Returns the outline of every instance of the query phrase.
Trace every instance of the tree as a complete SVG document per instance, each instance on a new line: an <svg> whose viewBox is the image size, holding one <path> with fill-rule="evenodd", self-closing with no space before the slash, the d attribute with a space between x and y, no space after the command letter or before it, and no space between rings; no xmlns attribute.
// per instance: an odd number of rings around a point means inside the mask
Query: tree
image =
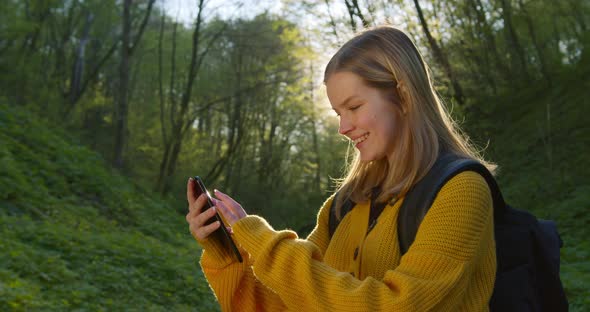
<svg viewBox="0 0 590 312"><path fill-rule="evenodd" d="M511 1L507 0L500 0L501 8L502 8L501 13L502 19L504 23L504 31L506 39L508 43L511 64L512 70L525 78L528 76L527 71L527 67L524 52L518 36L512 22L512 15L513 17Z"/></svg>
<svg viewBox="0 0 590 312"><path fill-rule="evenodd" d="M363 27L368 27L370 24L368 20L366 19L359 6L358 1L359 0L344 0L347 10L349 14L351 27L354 32L358 31L357 30L356 25L355 16L359 18L361 22Z"/></svg>
<svg viewBox="0 0 590 312"><path fill-rule="evenodd" d="M149 0L146 11L135 38L131 38L131 17L130 15L132 0L124 0L121 41L122 41L121 50L121 58L119 68L119 87L118 100L115 109L115 139L113 163L116 168L123 169L124 161L123 155L127 140L128 134L127 124L128 106L129 70L129 61L142 36L150 16L155 0Z"/></svg>
<svg viewBox="0 0 590 312"><path fill-rule="evenodd" d="M160 95L161 102L160 106L162 110L161 115L170 115L169 122L161 123L164 143L163 155L160 165L159 173L155 188L160 193L165 194L170 190L171 184L170 180L175 171L178 158L182 148L183 139L187 133L200 112L213 105L222 101L218 99L211 101L191 110L192 92L194 83L203 61L211 46L219 37L223 32L225 28L223 25L217 29L211 28L212 32L202 46L202 42L203 38L207 38L203 32L204 28L203 14L205 1L200 0L198 4L198 11L192 36L191 56L186 79L179 104L181 106L177 108L177 101L172 94L168 106L163 103L164 95ZM174 77L171 77L171 89L167 92L172 92L177 89L174 85ZM162 72L160 72L160 86L162 83ZM164 111L168 108L168 114ZM162 53L160 44L160 49L159 53ZM174 46L177 41L173 41Z"/></svg>
<svg viewBox="0 0 590 312"><path fill-rule="evenodd" d="M463 91L458 79L446 55L442 49L441 49L429 30L428 24L425 18L421 7L418 0L413 0L423 32L432 51L435 59L442 67L451 83L453 87L454 92L454 96L459 104L463 105L465 100L464 98Z"/></svg>

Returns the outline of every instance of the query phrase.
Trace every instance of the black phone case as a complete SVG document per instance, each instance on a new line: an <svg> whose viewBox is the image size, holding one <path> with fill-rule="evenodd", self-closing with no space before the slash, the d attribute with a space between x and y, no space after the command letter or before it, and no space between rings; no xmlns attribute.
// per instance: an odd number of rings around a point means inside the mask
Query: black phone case
<svg viewBox="0 0 590 312"><path fill-rule="evenodd" d="M215 216L206 221L206 225L210 224L216 221L220 221L220 227L210 235L212 236L210 237L218 241L226 247L231 249L237 258L240 263L244 261L237 247L230 234L227 230L226 226L223 220L217 211L216 212ZM195 198L198 198L204 192L207 196L207 202L201 211L203 212L214 205L213 204L209 194L204 184L199 176L194 177L195 182L194 187Z"/></svg>

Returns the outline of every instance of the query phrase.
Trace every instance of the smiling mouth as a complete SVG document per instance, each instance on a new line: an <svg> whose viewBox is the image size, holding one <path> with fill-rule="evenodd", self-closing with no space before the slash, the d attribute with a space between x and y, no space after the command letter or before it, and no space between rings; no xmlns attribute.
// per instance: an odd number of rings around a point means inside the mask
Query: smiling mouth
<svg viewBox="0 0 590 312"><path fill-rule="evenodd" d="M369 133L367 133L365 134L360 137L353 140L352 141L354 145L356 145L366 140L369 135Z"/></svg>

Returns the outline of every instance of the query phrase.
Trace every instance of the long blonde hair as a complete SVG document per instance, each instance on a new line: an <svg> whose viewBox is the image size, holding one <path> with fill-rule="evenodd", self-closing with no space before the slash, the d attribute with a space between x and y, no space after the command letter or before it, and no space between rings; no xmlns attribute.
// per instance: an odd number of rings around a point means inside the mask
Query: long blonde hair
<svg viewBox="0 0 590 312"><path fill-rule="evenodd" d="M359 151L354 151L353 161L349 163L344 178L338 181L337 189L339 193L336 203L337 211L336 215L340 216L341 207L344 201L349 198L357 203L367 201L373 188L378 187L382 190L375 201L384 202L404 196L410 188L424 176L435 162L441 150L481 161L492 173L497 169L495 165L484 160L477 149L472 145L449 114L433 87L432 80L427 66L412 40L401 30L388 26L381 26L363 31L344 44L329 61L324 74L324 84L335 72L351 72L361 77L367 85L391 94L392 105L396 105L399 122L393 151L396 155L368 162L361 162Z"/></svg>

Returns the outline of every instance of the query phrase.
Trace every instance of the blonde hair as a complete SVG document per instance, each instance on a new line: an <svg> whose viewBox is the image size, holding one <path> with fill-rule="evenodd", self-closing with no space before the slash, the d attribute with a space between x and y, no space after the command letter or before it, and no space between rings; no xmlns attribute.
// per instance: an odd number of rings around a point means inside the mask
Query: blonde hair
<svg viewBox="0 0 590 312"><path fill-rule="evenodd" d="M337 189L339 193L336 204L337 210L336 215L340 217L341 207L345 200L349 198L357 203L368 201L373 188L380 187L381 192L375 201L384 202L404 196L410 188L424 176L436 161L440 151L443 151L478 160L492 172L496 169L495 165L484 160L477 149L472 145L449 114L433 87L432 80L427 66L412 40L401 30L388 26L381 26L363 31L344 44L329 61L324 74L324 83L336 72L351 72L361 77L368 86L382 90L389 95L399 120L396 133L400 133L394 141L393 156L367 162L361 162L360 153L356 151L343 179L338 180Z"/></svg>

